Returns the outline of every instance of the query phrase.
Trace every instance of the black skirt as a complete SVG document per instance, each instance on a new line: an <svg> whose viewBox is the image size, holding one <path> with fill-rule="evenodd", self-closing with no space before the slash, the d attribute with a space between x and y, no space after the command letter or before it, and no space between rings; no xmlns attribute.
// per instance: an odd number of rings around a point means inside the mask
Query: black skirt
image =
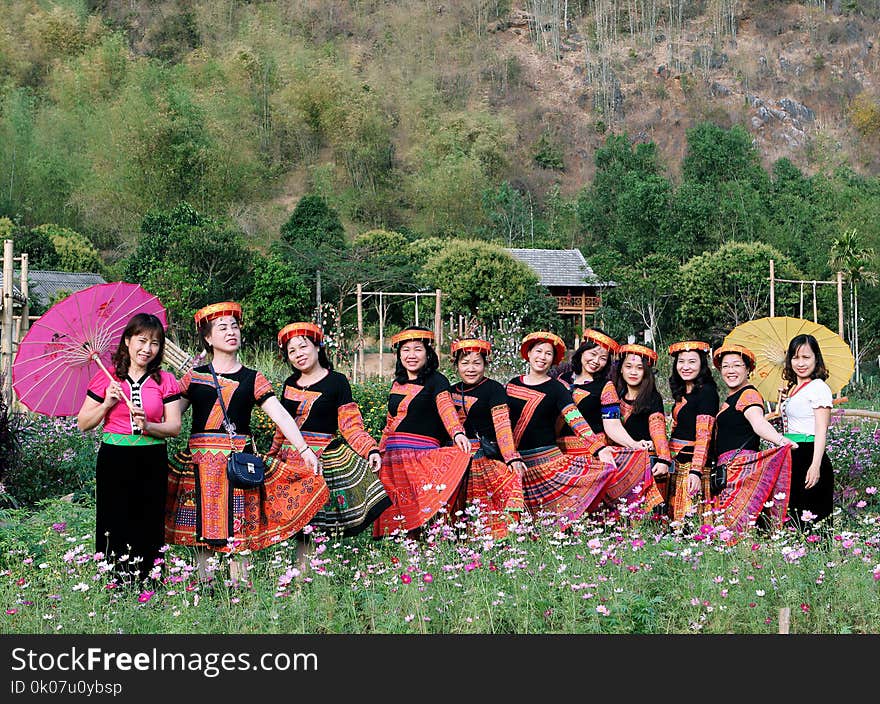
<svg viewBox="0 0 880 704"><path fill-rule="evenodd" d="M124 446L102 443L99 449L96 465L96 526L95 543L96 551L104 553L111 562L124 555L130 555L125 563L118 564L118 569L125 571L136 570L142 579L149 573L164 544L164 513L167 488L168 459L165 443L140 446ZM136 557L140 559L136 567L131 566Z"/></svg>
<svg viewBox="0 0 880 704"><path fill-rule="evenodd" d="M820 468L820 478L816 485L809 489L805 488L806 475L813 458L814 442L800 442L797 448L792 450L792 466L791 495L789 505L789 511L795 526L805 530L828 517L832 513L833 505L834 479L833 468L827 453L823 453ZM816 517L808 521L802 520L802 514L805 510ZM831 522L825 524L830 526Z"/></svg>

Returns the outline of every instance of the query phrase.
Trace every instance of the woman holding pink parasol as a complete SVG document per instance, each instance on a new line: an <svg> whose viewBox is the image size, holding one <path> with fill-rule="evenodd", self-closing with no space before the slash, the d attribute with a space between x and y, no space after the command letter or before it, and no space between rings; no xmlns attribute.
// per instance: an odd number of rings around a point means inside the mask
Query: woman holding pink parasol
<svg viewBox="0 0 880 704"><path fill-rule="evenodd" d="M193 462L171 467L166 514L166 539L171 543L195 546L228 553L262 549L292 536L309 522L329 498L329 491L320 471L319 460L302 436L294 420L283 408L274 393L270 383L261 372L243 366L237 357L241 342L242 307L233 301L205 306L195 314L195 321L205 349L213 355L211 363L187 372L181 381L183 410L192 405L192 427L189 444ZM265 457L266 476L263 486L249 489L233 487L226 474L227 459L233 444L237 452L249 446L251 411L258 404L277 425L287 440L303 458L303 464L298 467L275 458ZM231 563L230 576L234 579L244 580L247 566L245 561ZM205 577L205 558L207 553L200 554L200 576ZM225 415L229 417L230 427L226 428Z"/></svg>
<svg viewBox="0 0 880 704"><path fill-rule="evenodd" d="M134 315L125 328L112 360L113 374L100 370L92 378L77 418L79 429L89 430L103 423L103 436L96 463L96 551L118 558L126 554L142 580L149 574L164 542L164 508L167 485L167 455L165 438L177 436L181 428L180 388L174 375L161 370L165 343L164 328L160 318L148 313Z"/></svg>

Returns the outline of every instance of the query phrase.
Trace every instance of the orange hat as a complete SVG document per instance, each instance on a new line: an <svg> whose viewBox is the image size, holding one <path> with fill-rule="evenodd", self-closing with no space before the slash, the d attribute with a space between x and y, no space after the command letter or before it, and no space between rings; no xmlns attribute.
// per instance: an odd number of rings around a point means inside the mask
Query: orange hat
<svg viewBox="0 0 880 704"><path fill-rule="evenodd" d="M429 330L407 328L392 336L390 341L393 348L405 342L415 340L433 344L434 338L434 333Z"/></svg>
<svg viewBox="0 0 880 704"><path fill-rule="evenodd" d="M554 349L553 365L558 365L565 356L566 346L563 340L557 335L551 332L545 331L538 331L529 334L524 337L521 344L520 353L523 359L528 360L528 351L536 344L544 342L550 343Z"/></svg>
<svg viewBox="0 0 880 704"><path fill-rule="evenodd" d="M686 351L700 351L709 353L711 348L709 344L701 341L690 340L675 343L669 346L668 351L668 355L673 355L679 352Z"/></svg>
<svg viewBox="0 0 880 704"><path fill-rule="evenodd" d="M740 355L746 363L750 370L754 369L756 360L755 354L749 349L741 345L733 343L725 343L714 352L713 357L714 366L720 370L721 360L724 355L731 353Z"/></svg>
<svg viewBox="0 0 880 704"><path fill-rule="evenodd" d="M618 347L618 353L622 358L627 354L634 354L643 357L648 361L649 365L653 366L658 361L658 355L656 351L643 345L635 344L626 344Z"/></svg>
<svg viewBox="0 0 880 704"><path fill-rule="evenodd" d="M323 343L324 335L320 327L314 323L310 322L296 322L287 325L279 331L277 338L279 347L283 348L286 343L293 337L298 336L307 337L319 344Z"/></svg>
<svg viewBox="0 0 880 704"><path fill-rule="evenodd" d="M450 353L453 357L458 351L467 352L478 352L487 355L491 354L491 345L488 341L477 338L467 338L454 341L451 345Z"/></svg>
<svg viewBox="0 0 880 704"><path fill-rule="evenodd" d="M242 309L240 304L230 301L226 302L215 303L204 307L197 311L194 316L195 323L197 327L204 321L214 319L225 316L234 316L239 323L242 324Z"/></svg>
<svg viewBox="0 0 880 704"><path fill-rule="evenodd" d="M619 345L613 338L598 331L589 328L584 331L583 336L585 340L588 339L608 350L611 354L615 354L618 351Z"/></svg>

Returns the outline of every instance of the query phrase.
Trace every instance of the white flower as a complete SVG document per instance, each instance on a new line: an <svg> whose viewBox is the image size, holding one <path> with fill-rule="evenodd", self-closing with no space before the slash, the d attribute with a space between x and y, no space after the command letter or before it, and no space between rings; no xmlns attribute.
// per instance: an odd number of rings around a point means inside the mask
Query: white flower
<svg viewBox="0 0 880 704"><path fill-rule="evenodd" d="M74 591L80 591L84 592L88 590L89 589L89 585L83 582L80 582L72 587L73 592Z"/></svg>
<svg viewBox="0 0 880 704"><path fill-rule="evenodd" d="M756 595L760 597L763 597L765 594L765 590L759 589L757 590L756 591Z"/></svg>

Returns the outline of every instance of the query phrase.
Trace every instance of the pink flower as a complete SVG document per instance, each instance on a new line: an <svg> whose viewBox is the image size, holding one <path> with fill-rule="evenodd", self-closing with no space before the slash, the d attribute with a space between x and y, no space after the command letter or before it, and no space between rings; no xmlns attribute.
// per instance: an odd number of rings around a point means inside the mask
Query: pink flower
<svg viewBox="0 0 880 704"><path fill-rule="evenodd" d="M9 609L7 609L6 612L7 615L14 615L17 613L17 609L13 608Z"/></svg>
<svg viewBox="0 0 880 704"><path fill-rule="evenodd" d="M873 486L868 486L870 487L866 487L865 492L866 494L873 495L877 493L877 487Z"/></svg>
<svg viewBox="0 0 880 704"><path fill-rule="evenodd" d="M63 533L66 529L66 522L57 522L52 524L51 529L59 533Z"/></svg>
<svg viewBox="0 0 880 704"><path fill-rule="evenodd" d="M401 573L400 578L401 582L405 584L409 584L412 580L411 576L407 573Z"/></svg>
<svg viewBox="0 0 880 704"><path fill-rule="evenodd" d="M806 537L807 542L814 543L818 542L820 540L820 536L813 534L812 534Z"/></svg>
<svg viewBox="0 0 880 704"><path fill-rule="evenodd" d="M862 500L860 500L855 504L856 508L863 508L867 505L866 501Z"/></svg>
<svg viewBox="0 0 880 704"><path fill-rule="evenodd" d="M156 591L144 591L139 594L138 599L139 603L144 603L148 602L152 598Z"/></svg>
<svg viewBox="0 0 880 704"><path fill-rule="evenodd" d="M809 604L805 603L801 603L800 606L801 611L806 614L810 612L810 608Z"/></svg>
<svg viewBox="0 0 880 704"><path fill-rule="evenodd" d="M433 581L433 577L431 573L427 573L425 574L424 574L422 579L424 583L428 584L432 582Z"/></svg>

